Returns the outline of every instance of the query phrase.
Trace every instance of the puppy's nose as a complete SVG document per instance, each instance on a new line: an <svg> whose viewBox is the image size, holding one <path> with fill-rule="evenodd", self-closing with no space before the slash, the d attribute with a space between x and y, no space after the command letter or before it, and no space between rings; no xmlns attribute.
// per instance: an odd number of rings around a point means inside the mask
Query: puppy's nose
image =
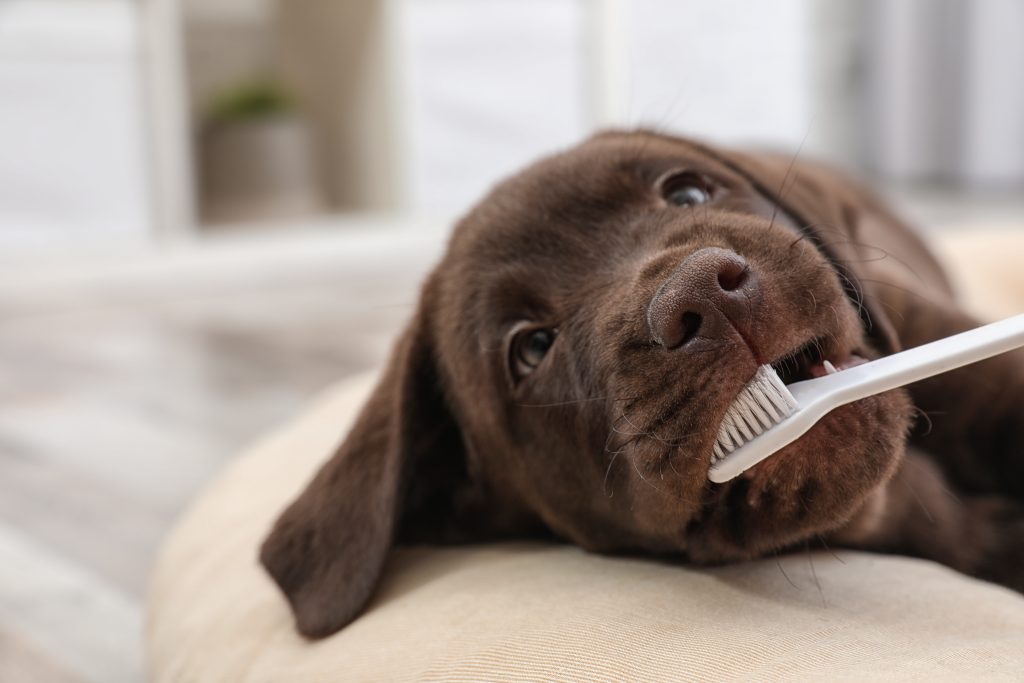
<svg viewBox="0 0 1024 683"><path fill-rule="evenodd" d="M695 338L724 339L733 328L745 340L749 340L749 332L752 322L752 303L757 291L756 276L745 259L733 251L715 247L701 249L687 257L660 287L650 302L647 311L647 321L652 338L667 349L682 348Z"/></svg>

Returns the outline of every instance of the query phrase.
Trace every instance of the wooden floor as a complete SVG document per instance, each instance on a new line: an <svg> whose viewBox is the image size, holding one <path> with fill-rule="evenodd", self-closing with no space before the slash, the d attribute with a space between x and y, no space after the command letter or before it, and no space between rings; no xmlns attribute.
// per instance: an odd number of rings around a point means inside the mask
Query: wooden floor
<svg viewBox="0 0 1024 683"><path fill-rule="evenodd" d="M309 397L340 378L381 363L398 328L410 314L425 261L397 268L336 267L321 258L316 269L297 268L281 278L232 270L229 277L206 274L198 284L175 282L136 288L130 277L107 291L70 291L66 288L0 302L0 681L94 681L108 683L141 680L141 606L149 567L162 537L190 497L224 462L254 438L300 408Z"/></svg>

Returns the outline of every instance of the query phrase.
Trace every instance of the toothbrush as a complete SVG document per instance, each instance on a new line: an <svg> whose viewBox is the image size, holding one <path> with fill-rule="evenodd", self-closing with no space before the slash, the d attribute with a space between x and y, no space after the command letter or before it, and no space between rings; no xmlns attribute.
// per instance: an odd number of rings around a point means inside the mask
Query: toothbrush
<svg viewBox="0 0 1024 683"><path fill-rule="evenodd" d="M839 371L825 360L826 375L785 386L771 365L763 365L735 399L723 419L715 445L708 477L713 483L723 483L734 478L800 437L825 415L839 406L920 380L1024 346L1024 314L1022 314Z"/></svg>

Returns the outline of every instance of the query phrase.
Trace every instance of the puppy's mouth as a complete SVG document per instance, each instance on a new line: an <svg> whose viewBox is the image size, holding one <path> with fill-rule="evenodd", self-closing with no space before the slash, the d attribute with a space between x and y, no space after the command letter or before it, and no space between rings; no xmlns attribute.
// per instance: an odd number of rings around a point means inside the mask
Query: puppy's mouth
<svg viewBox="0 0 1024 683"><path fill-rule="evenodd" d="M712 467L719 466L733 456L733 452L741 448L745 443L758 438L760 434L786 415L799 408L793 397L781 387L773 389L781 381L785 386L845 370L867 362L865 358L853 351L842 352L826 348L826 338L815 338L769 363L778 378L770 378L761 371L736 396L720 424L711 460ZM763 456L740 472L749 479L765 460Z"/></svg>
<svg viewBox="0 0 1024 683"><path fill-rule="evenodd" d="M810 341L770 363L784 384L789 385L794 383L819 377L866 363L868 360L854 351L826 351L825 339L818 337Z"/></svg>

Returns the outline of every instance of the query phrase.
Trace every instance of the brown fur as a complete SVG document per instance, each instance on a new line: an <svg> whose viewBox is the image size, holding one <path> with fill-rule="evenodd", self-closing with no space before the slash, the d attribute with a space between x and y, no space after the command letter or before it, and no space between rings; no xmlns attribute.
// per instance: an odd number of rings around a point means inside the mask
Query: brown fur
<svg viewBox="0 0 1024 683"><path fill-rule="evenodd" d="M444 542L549 535L601 552L642 552L704 563L734 561L819 542L923 556L1024 591L1024 357L1011 354L910 387L850 404L829 414L804 437L736 480L715 486L706 477L718 424L732 399L761 363L774 362L815 339L825 358L877 357L976 325L958 309L942 270L918 238L869 193L827 168L772 155L743 154L644 131L606 133L529 168L499 186L459 223L445 257L424 286L419 309L355 427L301 496L283 513L262 548L261 559L292 605L300 632L313 638L328 635L355 619L371 595L389 548L396 542ZM524 323L557 330L555 341L535 370L520 378L509 361L511 337ZM708 203L681 207L666 202L661 180L678 172L697 173L712 191Z"/></svg>

